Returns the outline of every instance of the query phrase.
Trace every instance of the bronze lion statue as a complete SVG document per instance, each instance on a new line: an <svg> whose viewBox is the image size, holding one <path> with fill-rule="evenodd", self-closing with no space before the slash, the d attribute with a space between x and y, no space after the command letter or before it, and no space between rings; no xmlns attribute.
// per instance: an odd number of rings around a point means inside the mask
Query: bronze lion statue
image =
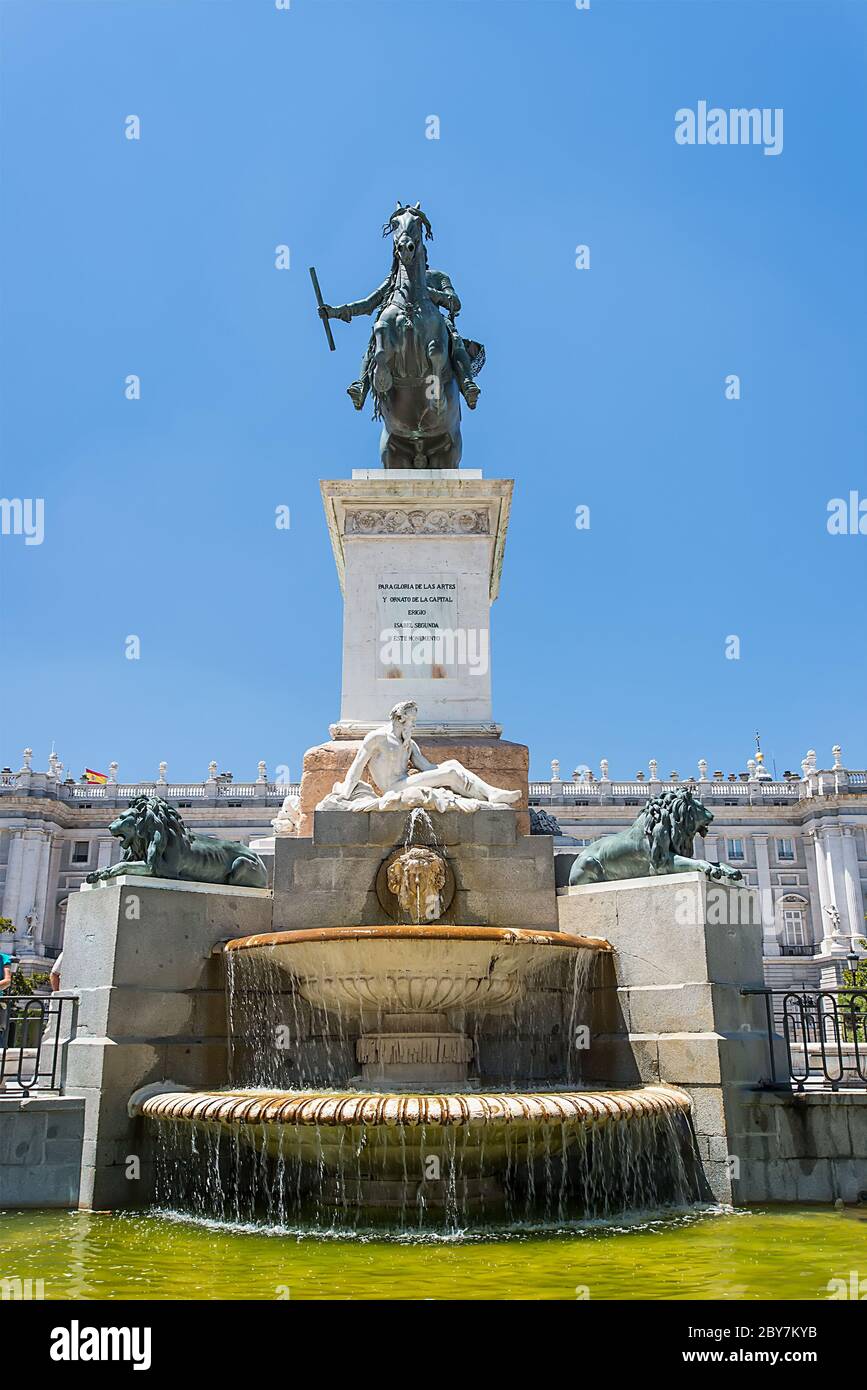
<svg viewBox="0 0 867 1390"><path fill-rule="evenodd" d="M569 886L656 875L701 871L714 880L741 880L742 873L734 867L691 857L696 833L703 838L714 817L689 787L685 786L648 800L630 828L599 839L584 848L572 864Z"/></svg>
<svg viewBox="0 0 867 1390"><path fill-rule="evenodd" d="M267 888L267 871L261 858L243 844L193 832L188 829L177 809L157 795L140 795L109 825L110 832L123 844L123 858L116 864L89 874L86 882L95 883L128 874L255 888Z"/></svg>

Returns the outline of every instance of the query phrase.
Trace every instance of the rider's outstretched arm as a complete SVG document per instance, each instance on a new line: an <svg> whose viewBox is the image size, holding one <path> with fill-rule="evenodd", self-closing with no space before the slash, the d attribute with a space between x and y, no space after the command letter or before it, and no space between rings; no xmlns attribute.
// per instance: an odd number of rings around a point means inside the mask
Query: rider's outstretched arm
<svg viewBox="0 0 867 1390"><path fill-rule="evenodd" d="M372 314L383 303L390 280L386 279L371 295L364 299L339 306L324 306L328 311L328 317L336 317L348 322L354 317Z"/></svg>

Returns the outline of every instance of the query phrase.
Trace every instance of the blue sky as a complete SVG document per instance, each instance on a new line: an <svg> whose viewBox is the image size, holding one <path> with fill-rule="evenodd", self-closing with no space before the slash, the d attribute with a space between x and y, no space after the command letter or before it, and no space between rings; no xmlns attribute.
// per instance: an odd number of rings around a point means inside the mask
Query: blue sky
<svg viewBox="0 0 867 1390"><path fill-rule="evenodd" d="M535 776L608 757L613 776L631 776L652 757L687 776L702 755L723 771L743 768L756 726L780 773L815 745L825 766L838 739L849 766L866 766L864 609L867 536L828 535L828 500L866 491L865 448L865 4L675 0L504 3L293 0L287 13L268 0L3 0L2 37L2 495L45 498L45 542L2 536L4 761L16 767L27 742L43 767L52 738L72 774L119 760L122 779L152 776L164 757L172 779L205 777L209 759L247 779L261 757L298 775L304 748L323 740L339 711L341 602L317 482L377 463L378 428L344 396L367 337L368 320L334 325L338 351L328 354L306 270L313 263L331 303L363 296L383 279L390 255L379 228L396 200L421 201L435 228L430 263L450 273L465 305L460 326L488 348L479 408L464 424L464 465L517 480L502 590L493 612L494 711L507 737L529 743ZM676 144L674 112L703 100L711 106L784 108L784 150ZM292 270L274 269L274 246L290 245ZM725 400L724 377L741 376L741 400ZM141 400L124 399L127 374L141 376ZM576 244L590 245L590 270L575 270ZM123 137L128 114L141 117L141 140ZM291 530L274 528L277 505L291 507ZM125 659L127 635L141 637L141 659ZM591 507L589 531L574 528L579 504ZM740 660L725 659L728 635L740 637ZM440 117L440 140L424 137L429 114Z"/></svg>

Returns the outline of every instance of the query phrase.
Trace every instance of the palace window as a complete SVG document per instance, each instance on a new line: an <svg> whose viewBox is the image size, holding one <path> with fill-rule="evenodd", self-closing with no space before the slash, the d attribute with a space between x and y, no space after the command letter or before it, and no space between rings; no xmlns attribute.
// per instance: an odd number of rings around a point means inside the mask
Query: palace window
<svg viewBox="0 0 867 1390"><path fill-rule="evenodd" d="M784 943L789 946L805 946L809 944L807 940L804 912L801 908L785 907L782 913L783 933Z"/></svg>
<svg viewBox="0 0 867 1390"><path fill-rule="evenodd" d="M72 864L87 864L90 857L90 841L77 841L73 843L71 859Z"/></svg>
<svg viewBox="0 0 867 1390"><path fill-rule="evenodd" d="M727 859L731 861L745 860L744 842L742 839L727 839Z"/></svg>
<svg viewBox="0 0 867 1390"><path fill-rule="evenodd" d="M778 861L794 861L795 857L794 842L791 838L782 838L777 841Z"/></svg>

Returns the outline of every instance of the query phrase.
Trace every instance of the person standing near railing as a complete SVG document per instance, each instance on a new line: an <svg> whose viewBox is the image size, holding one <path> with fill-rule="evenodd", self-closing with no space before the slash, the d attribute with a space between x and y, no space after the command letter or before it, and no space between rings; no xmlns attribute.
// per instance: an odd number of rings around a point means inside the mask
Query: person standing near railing
<svg viewBox="0 0 867 1390"><path fill-rule="evenodd" d="M3 1072L3 1061L5 1057L5 1050L8 1021L8 1007L2 1000L2 996L10 990L12 979L12 958L7 954L0 951L0 1091L5 1090L5 1082Z"/></svg>

